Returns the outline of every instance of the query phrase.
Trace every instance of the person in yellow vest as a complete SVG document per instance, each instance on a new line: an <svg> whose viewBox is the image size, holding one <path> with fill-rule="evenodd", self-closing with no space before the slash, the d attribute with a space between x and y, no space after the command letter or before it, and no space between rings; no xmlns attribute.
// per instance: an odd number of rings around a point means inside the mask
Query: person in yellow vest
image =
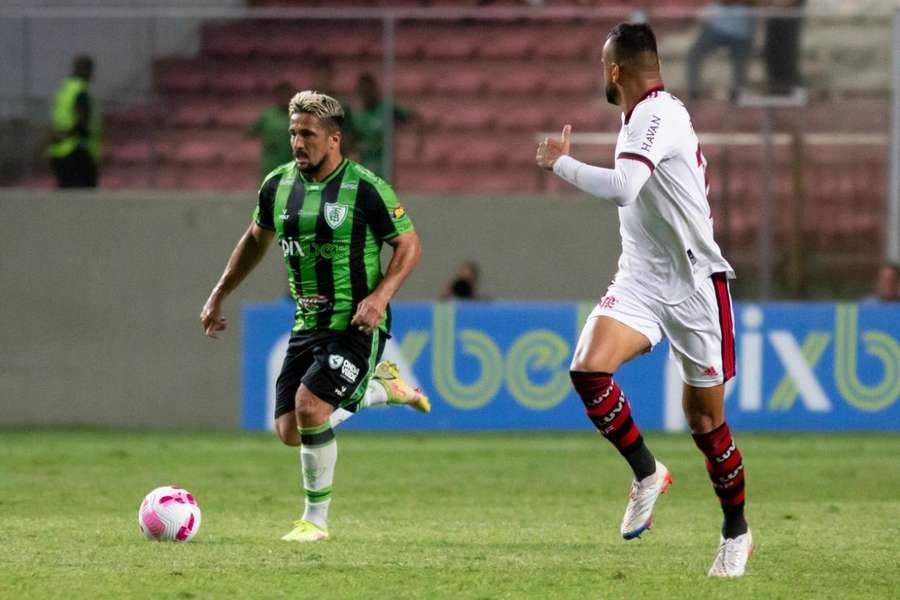
<svg viewBox="0 0 900 600"><path fill-rule="evenodd" d="M85 55L79 55L73 60L72 74L62 82L55 96L52 116L53 124L53 141L48 151L59 188L95 188L98 182L99 140L99 112L89 92L89 84L93 75L94 63L92 57Z"/></svg>

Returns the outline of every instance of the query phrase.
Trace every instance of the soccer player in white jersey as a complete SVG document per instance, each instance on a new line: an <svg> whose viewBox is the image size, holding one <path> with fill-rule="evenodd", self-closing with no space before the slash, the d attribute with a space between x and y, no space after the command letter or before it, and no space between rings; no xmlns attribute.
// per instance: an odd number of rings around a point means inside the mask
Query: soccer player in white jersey
<svg viewBox="0 0 900 600"><path fill-rule="evenodd" d="M615 168L592 167L569 156L571 127L566 125L559 140L548 138L537 147L536 163L588 193L617 204L623 248L615 278L585 324L571 363L571 378L592 422L626 459L635 474L621 528L624 539L634 539L650 527L655 502L673 480L667 468L652 455L631 415L629 403L612 376L621 364L645 352L667 337L683 378L683 407L695 442L706 458L707 470L724 514L720 543L709 576L742 576L752 549L752 537L744 516L745 478L741 455L724 420L724 383L735 374L733 317L728 282L735 274L715 243L705 180L706 162L683 103L663 89L655 36L649 25L623 23L611 29L601 53L607 100L623 109L622 126L615 150Z"/></svg>

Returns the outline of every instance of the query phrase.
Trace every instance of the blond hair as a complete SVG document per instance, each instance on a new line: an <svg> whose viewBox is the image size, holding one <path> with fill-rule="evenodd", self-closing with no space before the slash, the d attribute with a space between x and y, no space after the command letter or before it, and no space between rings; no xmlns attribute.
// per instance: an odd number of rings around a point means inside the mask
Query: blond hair
<svg viewBox="0 0 900 600"><path fill-rule="evenodd" d="M289 104L289 115L300 113L308 113L318 118L323 121L332 120L339 128L345 115L344 111L339 101L330 96L311 90L304 90L294 95Z"/></svg>

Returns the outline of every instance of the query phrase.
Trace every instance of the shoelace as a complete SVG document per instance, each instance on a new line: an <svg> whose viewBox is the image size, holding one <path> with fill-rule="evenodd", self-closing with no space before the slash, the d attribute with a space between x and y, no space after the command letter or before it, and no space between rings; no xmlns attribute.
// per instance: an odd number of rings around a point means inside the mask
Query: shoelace
<svg viewBox="0 0 900 600"><path fill-rule="evenodd" d="M716 561L727 571L735 570L739 567L740 547L736 540L737 539L727 539L720 545L718 554L721 556L721 561Z"/></svg>
<svg viewBox="0 0 900 600"><path fill-rule="evenodd" d="M641 487L637 480L633 480L631 486L629 494L629 498L632 500L636 500L639 494Z"/></svg>

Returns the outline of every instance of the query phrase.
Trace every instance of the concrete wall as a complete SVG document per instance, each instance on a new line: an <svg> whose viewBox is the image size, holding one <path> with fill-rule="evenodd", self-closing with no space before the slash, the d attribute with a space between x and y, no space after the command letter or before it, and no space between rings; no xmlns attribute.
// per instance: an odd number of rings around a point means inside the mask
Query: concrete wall
<svg viewBox="0 0 900 600"><path fill-rule="evenodd" d="M101 101L132 105L141 103L141 97L151 89L152 63L154 57L195 54L199 47L199 29L204 19L164 17L153 19L115 15L103 18L93 16L67 17L53 16L53 9L92 8L91 16L104 9L155 9L176 8L186 5L180 0L70 0L64 1L13 0L0 4L0 97L0 118L19 117L46 118L47 104L62 78L69 74L73 55L80 53L92 54L96 62L93 90ZM243 0L194 0L189 5L194 8L219 8L244 5Z"/></svg>
<svg viewBox="0 0 900 600"><path fill-rule="evenodd" d="M0 424L55 423L89 423L139 427L236 427L239 419L239 306L242 301L270 300L285 293L285 277L280 257L273 250L226 306L232 327L215 341L202 336L198 315L235 242L248 224L254 199L240 196L150 194L32 193L12 190L0 192ZM482 263L486 294L498 299L589 299L597 297L613 274L618 250L616 211L590 198L409 198L404 201L424 242L424 259L397 299L434 299L459 260L475 259Z"/></svg>

